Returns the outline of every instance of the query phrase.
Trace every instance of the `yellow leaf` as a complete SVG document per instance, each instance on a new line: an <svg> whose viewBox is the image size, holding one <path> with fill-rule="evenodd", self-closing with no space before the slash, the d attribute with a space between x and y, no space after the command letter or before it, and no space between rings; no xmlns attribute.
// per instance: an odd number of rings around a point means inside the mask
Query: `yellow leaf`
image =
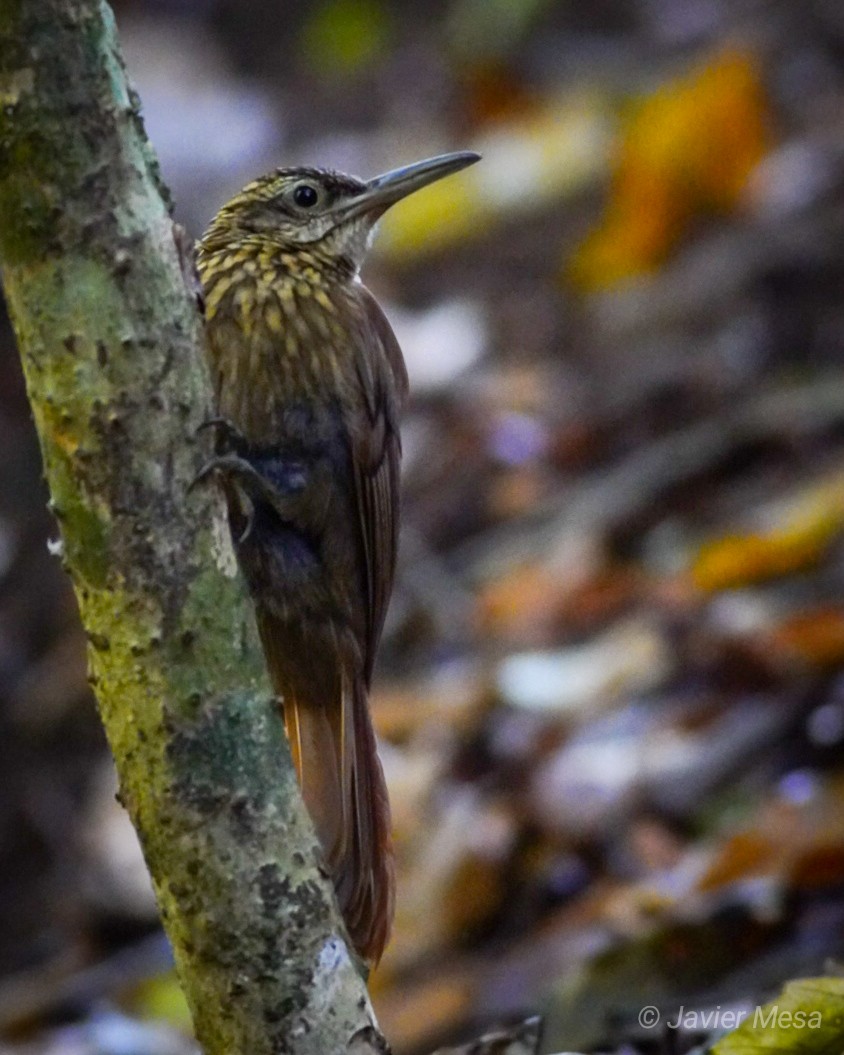
<svg viewBox="0 0 844 1055"><path fill-rule="evenodd" d="M713 1048L714 1055L838 1055L844 1048L844 978L823 977L789 982L776 1000L752 1011L739 1027L716 1043Z"/></svg>
<svg viewBox="0 0 844 1055"><path fill-rule="evenodd" d="M494 226L532 212L550 202L569 197L594 180L606 165L610 129L605 101L597 96L581 95L555 99L516 120L499 123L470 145L482 155L482 163L415 193L386 213L375 247L377 252L401 261L481 236Z"/></svg>
<svg viewBox="0 0 844 1055"><path fill-rule="evenodd" d="M142 1017L165 1022L187 1034L192 1034L192 1022L187 1002L174 971L149 977L135 987L131 995L130 1003L134 1011Z"/></svg>
<svg viewBox="0 0 844 1055"><path fill-rule="evenodd" d="M729 211L736 205L750 173L768 149L767 106L760 78L752 56L731 49L715 57L708 65L679 80L668 83L639 105L627 121L615 161L609 200L602 220L575 253L568 267L569 277L583 289L607 288L660 266L697 216Z"/></svg>
<svg viewBox="0 0 844 1055"><path fill-rule="evenodd" d="M470 173L455 175L444 181L435 183L410 196L387 215L382 223L378 246L380 250L398 256L406 256L447 246L469 234L483 219L485 210L483 201L476 195L475 181Z"/></svg>
<svg viewBox="0 0 844 1055"><path fill-rule="evenodd" d="M830 538L828 534L814 531L794 531L780 534L731 536L709 543L702 547L693 568L693 576L696 586L707 591L733 589L799 572L817 563L825 551Z"/></svg>
<svg viewBox="0 0 844 1055"><path fill-rule="evenodd" d="M692 576L697 588L710 591L735 588L795 573L810 567L819 561L844 528L844 478L839 474L835 474L802 494L785 514L781 514L770 531L732 535L709 542L702 546L692 566Z"/></svg>
<svg viewBox="0 0 844 1055"><path fill-rule="evenodd" d="M376 0L326 0L309 15L302 32L301 49L310 66L323 77L350 75L369 67L384 53L390 34L387 9Z"/></svg>

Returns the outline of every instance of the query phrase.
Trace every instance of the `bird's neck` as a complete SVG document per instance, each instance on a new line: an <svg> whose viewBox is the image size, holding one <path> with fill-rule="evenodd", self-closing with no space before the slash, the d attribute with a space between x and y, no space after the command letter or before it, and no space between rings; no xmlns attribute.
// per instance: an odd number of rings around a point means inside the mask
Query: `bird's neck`
<svg viewBox="0 0 844 1055"><path fill-rule="evenodd" d="M197 259L198 271L204 288L207 320L212 321L219 310L232 311L232 298L239 299L243 312L254 302L309 296L311 291L350 286L356 283L357 271L347 262L327 255L318 246L284 246L262 239L251 237L218 244L207 237L200 243Z"/></svg>
<svg viewBox="0 0 844 1055"><path fill-rule="evenodd" d="M301 281L304 275L318 273L326 280L339 283L352 281L358 274L357 264L347 255L333 251L333 246L317 241L309 243L294 243L272 237L272 233L238 233L212 226L199 244L198 261L200 269L229 270L245 267L248 272L256 271L263 274L274 272L278 281Z"/></svg>

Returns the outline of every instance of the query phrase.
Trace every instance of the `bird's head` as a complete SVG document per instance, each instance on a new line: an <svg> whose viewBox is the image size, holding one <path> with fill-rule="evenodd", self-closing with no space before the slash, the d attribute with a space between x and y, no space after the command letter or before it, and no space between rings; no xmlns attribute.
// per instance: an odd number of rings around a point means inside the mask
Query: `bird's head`
<svg viewBox="0 0 844 1055"><path fill-rule="evenodd" d="M391 205L417 190L479 160L479 155L469 152L457 152L436 157L393 170L366 182L337 172L311 168L282 168L261 177L249 184L220 210L203 239L203 246L208 249L230 245L232 240L253 240L289 251L304 250L344 262L355 272L360 268L378 220Z"/></svg>

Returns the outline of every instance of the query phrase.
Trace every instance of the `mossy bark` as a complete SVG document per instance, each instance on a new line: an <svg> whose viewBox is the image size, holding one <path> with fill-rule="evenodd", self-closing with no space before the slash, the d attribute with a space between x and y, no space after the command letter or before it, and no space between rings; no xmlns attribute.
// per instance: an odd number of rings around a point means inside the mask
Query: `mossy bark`
<svg viewBox="0 0 844 1055"><path fill-rule="evenodd" d="M210 1055L384 1051L363 986L344 943L330 887L319 870L316 843L299 797L278 710L266 683L250 608L236 572L218 500L210 488L188 489L204 455L195 430L209 414L209 387L203 358L201 319L153 154L144 136L137 99L127 85L110 10L96 0L0 0L0 262L69 571L88 635L92 680L119 772L121 796L139 833L200 1042Z"/></svg>

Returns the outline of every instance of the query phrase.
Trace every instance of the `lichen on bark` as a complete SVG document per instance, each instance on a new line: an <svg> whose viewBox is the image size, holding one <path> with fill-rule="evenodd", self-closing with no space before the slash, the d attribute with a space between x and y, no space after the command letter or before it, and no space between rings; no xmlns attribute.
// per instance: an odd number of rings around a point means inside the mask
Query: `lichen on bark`
<svg viewBox="0 0 844 1055"><path fill-rule="evenodd" d="M362 984L345 944L330 886L319 869L316 842L300 800L277 706L268 689L247 599L224 546L219 502L211 488L188 489L204 457L196 429L209 413L209 387L203 359L201 322L153 153L144 135L137 99L127 84L110 9L95 0L1 0L0 5L0 260L55 511L88 638L92 682L118 769L121 796L139 833L200 1042L211 1055L385 1051Z"/></svg>

